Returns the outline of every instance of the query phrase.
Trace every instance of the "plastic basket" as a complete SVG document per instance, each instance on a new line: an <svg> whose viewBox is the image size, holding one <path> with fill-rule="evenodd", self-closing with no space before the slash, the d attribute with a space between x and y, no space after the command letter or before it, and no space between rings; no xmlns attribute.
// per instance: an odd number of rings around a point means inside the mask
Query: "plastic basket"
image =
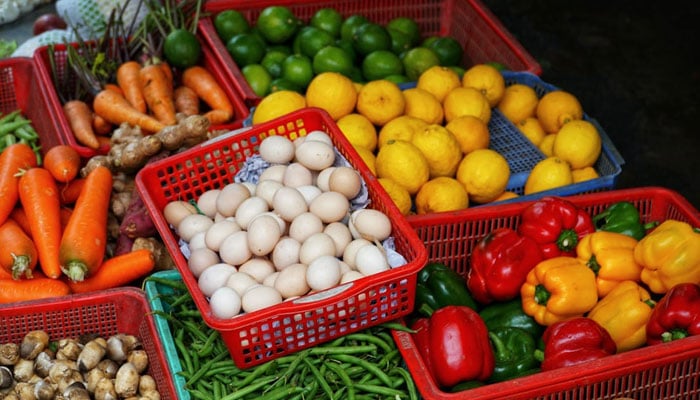
<svg viewBox="0 0 700 400"><path fill-rule="evenodd" d="M76 141L62 107L63 103L59 97L53 76L50 55L53 55L57 80L68 85L75 85L77 78L68 65L68 52L65 44L55 44L52 51L51 46L44 46L37 49L33 56L38 78L42 87L50 109L54 127L62 136L62 140L76 149L83 158L87 158L100 154L105 154L110 150L106 145L96 150L82 145ZM227 95L234 108L234 115L228 124L217 126L211 126L212 130L226 130L235 129L242 126L242 121L249 116L250 110L238 93L237 89L227 78L219 63L216 62L211 49L203 45L200 65L212 73ZM75 42L71 46L78 46Z"/></svg>
<svg viewBox="0 0 700 400"><path fill-rule="evenodd" d="M424 372L425 367L410 334L398 331L393 334L421 393L425 399L524 399L528 398L549 399L575 399L627 397L645 399L699 398L700 393L700 336L651 347L645 347L576 366L536 374L457 393L447 393L440 390L430 376ZM444 263L465 277L468 270L468 258L477 242L496 227L518 228L520 213L534 201L528 201L475 209L471 214L447 215L413 224L416 231L426 244L429 261ZM687 222L694 226L700 226L700 213L684 198L675 191L657 187L644 187L586 194L566 198L592 215L601 212L613 203L625 200L635 204L644 222L675 219Z"/></svg>
<svg viewBox="0 0 700 400"><path fill-rule="evenodd" d="M177 399L169 370L162 351L161 340L156 330L144 292L140 289L124 287L86 294L72 295L59 298L14 303L0 306L0 324L3 328L0 332L0 343L19 343L27 332L40 329L48 332L50 340L57 340L63 338L77 338L83 335L96 334L105 337L119 333L133 334L139 338L149 358L149 365L147 371L155 380L162 399Z"/></svg>
<svg viewBox="0 0 700 400"><path fill-rule="evenodd" d="M345 17L355 14L362 14L371 21L384 24L393 18L403 16L415 19L418 23L424 36L441 35L451 35L462 44L464 50L463 65L471 65L479 63L497 61L514 71L528 71L534 74L541 74L541 67L497 18L480 0L351 0L332 1L328 0L305 1L291 0L274 1L240 0L210 0L205 3L205 10L214 15L199 20L199 29L203 38L214 51L220 63L224 65L244 98L251 106L257 104L260 99L246 82L243 75L227 51L224 43L219 39L212 21L216 13L229 9L239 10L250 22L254 22L265 7L273 5L283 5L288 7L303 21L308 22L316 10L326 7L333 7Z"/></svg>
<svg viewBox="0 0 700 400"><path fill-rule="evenodd" d="M36 70L31 58L18 57L0 60L0 111L3 115L19 109L26 118L30 120L39 137L39 143L41 147L41 152L45 153L51 147L64 143L61 132L53 126L52 118L48 118L49 112L49 103L43 91L43 86L36 76Z"/></svg>
<svg viewBox="0 0 700 400"><path fill-rule="evenodd" d="M207 324L220 332L236 364L242 368L251 366L372 326L406 315L413 310L416 274L426 261L425 247L407 222L327 113L317 108L306 108L279 118L227 136L217 138L179 154L146 166L136 175L136 188L143 200L160 234ZM231 182L247 157L255 154L262 139L271 135L284 135L292 139L303 136L316 129L328 133L336 148L360 174L367 185L371 207L382 211L390 217L396 250L408 261L405 265L315 294L228 319L214 318L207 300L198 288L196 279L187 267L187 262L179 248L177 238L165 220L162 211L168 201L195 199L206 190L222 187Z"/></svg>

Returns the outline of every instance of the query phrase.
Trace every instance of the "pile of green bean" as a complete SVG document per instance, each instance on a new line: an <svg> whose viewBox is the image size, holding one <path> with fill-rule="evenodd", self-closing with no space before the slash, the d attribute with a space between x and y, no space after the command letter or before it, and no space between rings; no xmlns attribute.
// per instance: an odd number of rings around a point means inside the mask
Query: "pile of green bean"
<svg viewBox="0 0 700 400"><path fill-rule="evenodd" d="M15 143L21 142L30 146L40 158L40 153L39 136L31 124L30 120L23 116L21 110L16 110L4 115L0 112L0 153L7 147Z"/></svg>
<svg viewBox="0 0 700 400"><path fill-rule="evenodd" d="M168 322L182 368L181 376L186 380L185 388L194 399L220 399L224 400L249 399L265 400L284 399L294 400L329 399L365 400L370 399L418 399L419 395L411 375L402 365L402 359L389 330L400 325L386 324L343 336L332 341L285 356L248 369L240 369L234 363L218 332L205 325L183 281L150 276L147 280L168 288L169 294L159 292L160 299L166 306L167 312L159 312Z"/></svg>

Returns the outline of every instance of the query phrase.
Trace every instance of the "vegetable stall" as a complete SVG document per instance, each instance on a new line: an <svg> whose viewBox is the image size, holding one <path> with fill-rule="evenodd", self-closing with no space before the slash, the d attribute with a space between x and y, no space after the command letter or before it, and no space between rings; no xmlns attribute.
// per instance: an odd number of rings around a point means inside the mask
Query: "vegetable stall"
<svg viewBox="0 0 700 400"><path fill-rule="evenodd" d="M593 397L624 399L667 393L694 396L700 357L700 212L676 191L656 186L614 189L623 160L603 129L584 109L574 94L539 79L540 67L480 1L368 5L358 1L266 4L244 0L128 2L100 10L99 21L88 30L70 19L35 37L43 40L31 56L0 60L0 237L0 323L0 392L5 398L188 399L461 399Z"/></svg>

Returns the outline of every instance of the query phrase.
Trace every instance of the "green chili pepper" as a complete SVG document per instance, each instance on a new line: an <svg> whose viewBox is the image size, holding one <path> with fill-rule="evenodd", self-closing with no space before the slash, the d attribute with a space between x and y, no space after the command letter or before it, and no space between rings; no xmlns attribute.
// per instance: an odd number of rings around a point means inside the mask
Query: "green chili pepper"
<svg viewBox="0 0 700 400"><path fill-rule="evenodd" d="M639 211L633 203L626 201L620 201L609 206L602 212L594 216L592 220L597 230L620 233L627 235L639 240L645 236L647 231L658 224L658 222L651 222L647 224L642 223Z"/></svg>
<svg viewBox="0 0 700 400"><path fill-rule="evenodd" d="M451 305L466 306L475 310L477 309L477 305L468 290L465 279L455 271L443 264L439 263L429 263L418 272L415 299L415 304L414 308L421 314L428 317L430 313L426 307L433 311L446 306Z"/></svg>
<svg viewBox="0 0 700 400"><path fill-rule="evenodd" d="M489 332L489 336L494 353L495 359L495 366L492 374L489 380L492 382L499 382L537 372L538 370L539 361L535 358L535 351L537 350L536 339L529 333L522 329L514 327L499 327Z"/></svg>
<svg viewBox="0 0 700 400"><path fill-rule="evenodd" d="M501 327L514 327L522 329L534 337L539 337L544 330L544 326L540 325L530 316L524 313L520 298L515 299L507 302L493 303L480 311L480 315L486 324L487 327L490 331Z"/></svg>

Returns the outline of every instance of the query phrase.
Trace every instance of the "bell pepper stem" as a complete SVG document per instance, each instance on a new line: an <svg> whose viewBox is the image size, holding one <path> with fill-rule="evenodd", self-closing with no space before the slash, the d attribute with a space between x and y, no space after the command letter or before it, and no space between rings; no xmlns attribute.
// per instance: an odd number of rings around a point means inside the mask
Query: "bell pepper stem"
<svg viewBox="0 0 700 400"><path fill-rule="evenodd" d="M538 304L543 305L547 303L551 295L551 293L547 290L545 286L541 284L540 284L536 286L535 291L535 296L534 294L535 299Z"/></svg>
<svg viewBox="0 0 700 400"><path fill-rule="evenodd" d="M597 261L597 260L594 254L591 257L586 264L596 275L597 276L600 269L600 265Z"/></svg>
<svg viewBox="0 0 700 400"><path fill-rule="evenodd" d="M565 251L572 251L576 246L578 242L578 234L572 228L567 230L563 230L560 234L557 240L557 245L560 250Z"/></svg>
<svg viewBox="0 0 700 400"><path fill-rule="evenodd" d="M688 336L688 332L686 330L682 329L672 329L672 330L664 332L661 336L664 343L670 342L676 340L685 338Z"/></svg>
<svg viewBox="0 0 700 400"><path fill-rule="evenodd" d="M544 359L544 351L540 349L536 349L534 352L534 357L537 361L542 362Z"/></svg>
<svg viewBox="0 0 700 400"><path fill-rule="evenodd" d="M488 335L490 340L494 347L494 354L498 360L507 360L510 352L508 348L504 344L502 340L493 332L489 332Z"/></svg>
<svg viewBox="0 0 700 400"><path fill-rule="evenodd" d="M432 315L435 310L430 306L427 304L423 303L419 308L419 311L428 317Z"/></svg>

